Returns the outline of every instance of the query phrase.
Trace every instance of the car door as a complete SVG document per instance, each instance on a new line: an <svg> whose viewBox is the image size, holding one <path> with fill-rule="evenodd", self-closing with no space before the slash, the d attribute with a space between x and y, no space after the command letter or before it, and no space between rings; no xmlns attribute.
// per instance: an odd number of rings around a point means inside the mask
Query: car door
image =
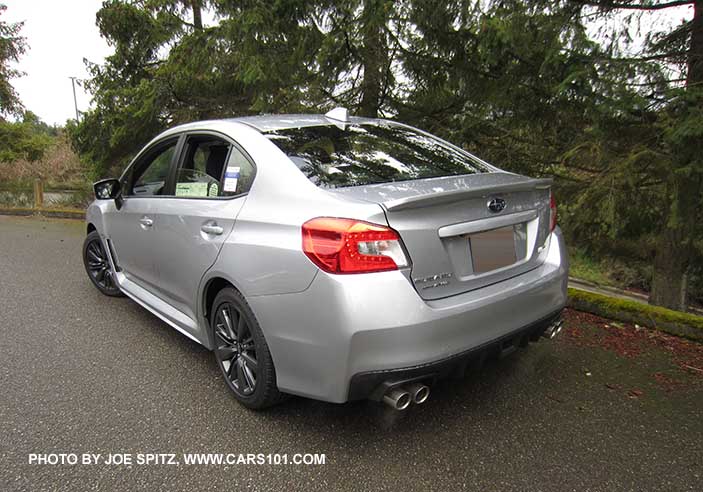
<svg viewBox="0 0 703 492"><path fill-rule="evenodd" d="M172 136L153 144L138 157L122 178L122 207L115 209L105 216L106 227L118 267L128 280L148 290L152 291L159 282L156 263L159 253L156 248L158 235L161 231L159 215L165 200L172 192L175 169L178 155L180 136Z"/></svg>
<svg viewBox="0 0 703 492"><path fill-rule="evenodd" d="M196 320L198 286L204 274L215 262L224 242L232 231L237 216L246 198L254 173L254 167L250 159L237 144L222 135L214 132L192 132L186 134L176 172L174 196L159 202L159 232L155 246L158 251L156 266L159 278L158 295L191 319Z"/></svg>

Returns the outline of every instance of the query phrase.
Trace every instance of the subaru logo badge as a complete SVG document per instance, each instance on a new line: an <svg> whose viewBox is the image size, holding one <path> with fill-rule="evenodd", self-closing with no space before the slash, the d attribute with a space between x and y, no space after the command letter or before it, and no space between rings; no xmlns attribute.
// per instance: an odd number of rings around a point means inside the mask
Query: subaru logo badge
<svg viewBox="0 0 703 492"><path fill-rule="evenodd" d="M495 197L490 199L487 206L490 211L494 213L498 213L504 210L506 206L506 203L504 199Z"/></svg>

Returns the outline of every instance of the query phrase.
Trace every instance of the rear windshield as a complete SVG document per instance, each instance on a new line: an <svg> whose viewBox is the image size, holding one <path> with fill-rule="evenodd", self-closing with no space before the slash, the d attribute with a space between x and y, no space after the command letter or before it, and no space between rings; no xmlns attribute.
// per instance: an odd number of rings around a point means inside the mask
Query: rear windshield
<svg viewBox="0 0 703 492"><path fill-rule="evenodd" d="M404 127L386 124L366 124L362 125L348 125L343 129L336 126L320 126L277 130L264 134L285 153L313 183L324 188L334 188L427 178L480 173L490 171L481 162L448 146L435 138Z"/></svg>

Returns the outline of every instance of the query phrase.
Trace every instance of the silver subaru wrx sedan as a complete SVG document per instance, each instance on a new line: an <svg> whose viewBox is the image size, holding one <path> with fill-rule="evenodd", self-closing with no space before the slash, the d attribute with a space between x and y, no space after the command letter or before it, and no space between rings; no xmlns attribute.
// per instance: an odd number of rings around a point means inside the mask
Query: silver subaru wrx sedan
<svg viewBox="0 0 703 492"><path fill-rule="evenodd" d="M351 117L340 107L324 115L270 115L190 123L167 130L148 143L118 179L103 180L94 185L96 200L89 206L83 256L89 278L104 295L126 295L188 337L212 350L232 394L245 406L257 409L271 406L287 393L332 402L371 398L401 409L426 401L432 381L450 375L462 374L468 364L491 355L503 355L542 337L553 337L561 328L560 313L566 302L568 264L549 179L533 179L500 170L455 146L415 128L387 120Z"/></svg>

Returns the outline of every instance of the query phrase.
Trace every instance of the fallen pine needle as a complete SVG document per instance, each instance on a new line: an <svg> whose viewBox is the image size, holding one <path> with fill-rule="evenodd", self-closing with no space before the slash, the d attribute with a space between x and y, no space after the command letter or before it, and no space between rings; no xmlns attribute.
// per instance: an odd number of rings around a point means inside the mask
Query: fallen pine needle
<svg viewBox="0 0 703 492"><path fill-rule="evenodd" d="M693 370L703 373L703 369L702 369L685 364L682 364L683 367Z"/></svg>

